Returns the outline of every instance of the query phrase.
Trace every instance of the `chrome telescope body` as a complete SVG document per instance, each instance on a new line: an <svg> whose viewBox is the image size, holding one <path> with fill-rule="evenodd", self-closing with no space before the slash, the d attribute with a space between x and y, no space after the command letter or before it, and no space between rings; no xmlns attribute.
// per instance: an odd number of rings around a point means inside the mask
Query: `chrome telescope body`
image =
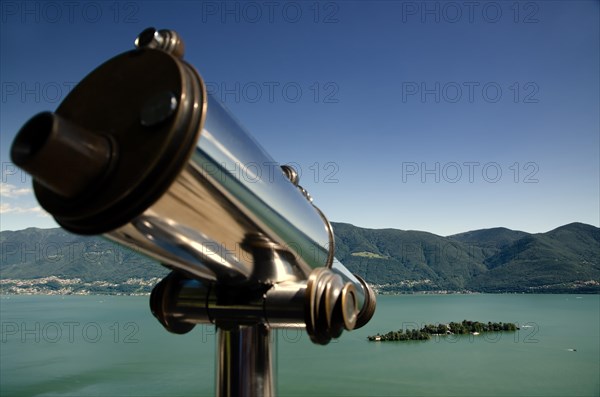
<svg viewBox="0 0 600 397"><path fill-rule="evenodd" d="M292 167L278 165L224 107L207 92L202 79L192 66L183 61L184 44L175 32L148 28L135 40L136 49L110 59L88 75L73 89L54 113L41 113L29 120L18 133L11 150L13 161L32 175L36 198L62 227L74 233L91 235L100 234L159 260L174 272L155 288L151 299L152 311L168 330L179 333L188 332L194 324L211 322L230 333L232 326L260 326L259 335L271 327L305 326L313 342L323 344L340 335L343 328L350 330L364 325L374 314L375 296L370 287L335 259L335 240L331 225L299 183L298 176ZM269 387L263 387L264 394L271 394Z"/></svg>

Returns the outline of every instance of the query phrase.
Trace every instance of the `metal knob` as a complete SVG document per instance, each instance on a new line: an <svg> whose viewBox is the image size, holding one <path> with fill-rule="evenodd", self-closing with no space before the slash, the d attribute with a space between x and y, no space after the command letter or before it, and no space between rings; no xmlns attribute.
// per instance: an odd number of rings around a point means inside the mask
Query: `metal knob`
<svg viewBox="0 0 600 397"><path fill-rule="evenodd" d="M140 48L145 48L158 49L169 53L178 58L183 58L185 48L183 42L177 33L171 30L161 29L163 30L158 30L153 27L150 27L141 32L135 40L134 43L135 47Z"/></svg>
<svg viewBox="0 0 600 397"><path fill-rule="evenodd" d="M314 269L307 282L306 293L306 326L307 332L314 343L325 345L329 343L332 338L338 338L344 329L351 330L355 328L359 312L355 287L349 283L345 283L340 275L326 268Z"/></svg>

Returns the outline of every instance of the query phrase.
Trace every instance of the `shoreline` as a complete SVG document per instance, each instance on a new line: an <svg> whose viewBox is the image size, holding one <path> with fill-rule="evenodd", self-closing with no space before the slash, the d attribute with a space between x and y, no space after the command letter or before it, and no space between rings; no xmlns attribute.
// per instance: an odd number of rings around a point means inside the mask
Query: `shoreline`
<svg viewBox="0 0 600 397"><path fill-rule="evenodd" d="M588 296L600 295L600 292L490 292L454 293L450 292L446 293L436 293L428 292L424 293L420 292L413 292L415 293L377 294L377 296L437 296L460 295L562 295L569 296L567 295L579 296L583 295ZM0 291L0 298L8 297L27 296L106 296L150 296L151 291L126 293L128 292L87 292L89 291L81 292L78 291L66 293L46 292L24 292L18 293Z"/></svg>

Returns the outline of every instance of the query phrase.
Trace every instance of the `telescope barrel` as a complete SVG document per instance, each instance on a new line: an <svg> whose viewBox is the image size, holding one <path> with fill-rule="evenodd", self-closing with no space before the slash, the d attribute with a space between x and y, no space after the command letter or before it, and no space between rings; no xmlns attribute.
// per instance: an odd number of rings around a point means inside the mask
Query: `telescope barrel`
<svg viewBox="0 0 600 397"><path fill-rule="evenodd" d="M240 125L221 104L207 94L206 119L198 140L180 174L158 201L128 223L108 233L109 238L134 245L168 263L176 263L202 278L227 282L275 282L306 279L313 269L327 265L331 242L328 227L317 210L298 190L283 173L280 167ZM293 269L258 269L254 267L254 241L260 236L292 253ZM195 263L196 270L187 266L189 262Z"/></svg>

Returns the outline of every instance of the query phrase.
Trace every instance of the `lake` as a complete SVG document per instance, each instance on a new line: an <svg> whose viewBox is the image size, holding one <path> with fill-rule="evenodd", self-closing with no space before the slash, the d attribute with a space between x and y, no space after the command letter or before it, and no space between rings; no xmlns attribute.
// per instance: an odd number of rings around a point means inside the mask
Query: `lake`
<svg viewBox="0 0 600 397"><path fill-rule="evenodd" d="M297 330L279 330L277 336L278 395L286 396L600 396L600 295L495 295L477 294L472 295L423 295L379 296L376 315L366 327L352 332L345 332L339 340L326 346L313 346L306 334ZM1 339L0 348L0 396L194 396L214 394L215 332L212 326L198 326L189 334L181 336L167 333L150 314L147 297L103 296L0 296ZM522 328L518 332L442 337L434 337L428 341L392 342L367 342L366 336L406 328L417 328L426 323L445 323L464 320L518 323Z"/></svg>

